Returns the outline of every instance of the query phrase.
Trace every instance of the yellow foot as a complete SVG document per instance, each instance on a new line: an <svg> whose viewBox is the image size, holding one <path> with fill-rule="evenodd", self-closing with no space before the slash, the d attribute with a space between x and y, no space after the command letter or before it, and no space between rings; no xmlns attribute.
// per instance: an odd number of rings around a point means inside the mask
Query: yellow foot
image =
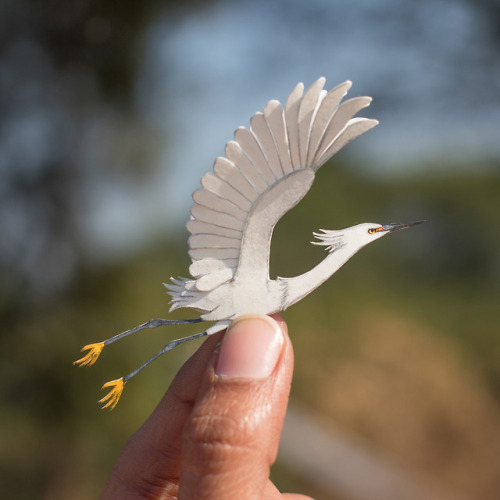
<svg viewBox="0 0 500 500"><path fill-rule="evenodd" d="M91 344L84 346L81 350L82 352L88 350L90 351L83 357L73 362L74 365L85 366L92 366L96 362L104 347L103 341L98 343Z"/></svg>
<svg viewBox="0 0 500 500"><path fill-rule="evenodd" d="M107 387L112 387L111 391L98 402L100 403L107 403L101 408L103 409L109 407L111 410L115 407L119 400L126 382L126 381L122 378L105 383L102 387L102 389L109 388Z"/></svg>

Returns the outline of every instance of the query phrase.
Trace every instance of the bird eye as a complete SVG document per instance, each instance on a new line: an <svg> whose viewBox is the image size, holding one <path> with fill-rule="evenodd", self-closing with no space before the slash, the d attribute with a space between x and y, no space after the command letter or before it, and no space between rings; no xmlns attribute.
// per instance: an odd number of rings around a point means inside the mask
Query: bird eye
<svg viewBox="0 0 500 500"><path fill-rule="evenodd" d="M368 232L369 234L373 234L377 232L377 229L375 228L371 228L367 230L369 231Z"/></svg>

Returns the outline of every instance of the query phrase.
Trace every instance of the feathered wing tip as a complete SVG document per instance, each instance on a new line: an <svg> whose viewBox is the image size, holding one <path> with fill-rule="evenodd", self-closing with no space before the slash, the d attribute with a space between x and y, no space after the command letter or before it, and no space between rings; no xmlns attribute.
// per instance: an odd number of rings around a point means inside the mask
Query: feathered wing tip
<svg viewBox="0 0 500 500"><path fill-rule="evenodd" d="M319 240L310 242L314 245L325 246L327 251L331 253L345 245L343 241L344 235L342 231L320 229L321 233L317 232L313 232L313 236Z"/></svg>
<svg viewBox="0 0 500 500"><path fill-rule="evenodd" d="M352 81L347 81L337 86L328 92L323 89L326 80L322 77L312 84L310 88L303 94L304 84L299 84L290 95L285 106L284 113L288 138L288 142L294 170L306 168L310 168L315 171L349 142L378 124L377 120L362 118L354 118L354 115L371 103L372 98L364 96L353 98L340 103L352 85Z"/></svg>

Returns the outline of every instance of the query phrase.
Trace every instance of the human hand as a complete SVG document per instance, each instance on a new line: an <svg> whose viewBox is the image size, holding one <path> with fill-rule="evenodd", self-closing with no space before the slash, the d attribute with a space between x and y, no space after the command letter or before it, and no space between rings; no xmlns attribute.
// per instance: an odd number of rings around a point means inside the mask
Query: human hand
<svg viewBox="0 0 500 500"><path fill-rule="evenodd" d="M306 500L310 497L296 494L281 494L269 479L269 469L275 460L288 399L293 368L293 352L286 325L280 315L266 316L251 316L238 317L230 326L226 334L218 333L208 339L180 370L162 400L149 418L125 446L113 470L100 500L176 499L189 500Z"/></svg>

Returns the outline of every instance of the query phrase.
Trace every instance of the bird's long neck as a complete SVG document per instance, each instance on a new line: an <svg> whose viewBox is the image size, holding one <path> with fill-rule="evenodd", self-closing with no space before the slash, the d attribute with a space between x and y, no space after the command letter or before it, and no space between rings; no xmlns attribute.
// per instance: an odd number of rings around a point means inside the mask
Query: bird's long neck
<svg viewBox="0 0 500 500"><path fill-rule="evenodd" d="M308 272L293 278L278 278L285 282L286 289L284 301L286 301L285 308L299 301L306 296L323 283L329 278L353 256L360 248L353 248L347 245L328 254L326 258Z"/></svg>

